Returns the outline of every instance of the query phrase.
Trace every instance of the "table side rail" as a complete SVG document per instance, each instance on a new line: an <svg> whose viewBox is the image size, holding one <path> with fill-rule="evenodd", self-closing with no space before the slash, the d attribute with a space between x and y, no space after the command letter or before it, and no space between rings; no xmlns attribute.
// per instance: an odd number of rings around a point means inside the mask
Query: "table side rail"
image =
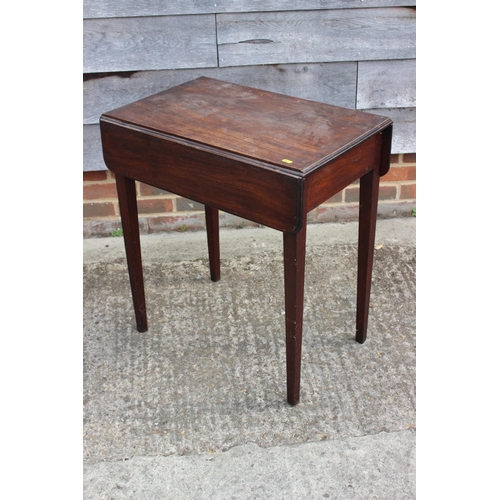
<svg viewBox="0 0 500 500"><path fill-rule="evenodd" d="M384 131L375 134L356 146L348 150L338 157L307 174L305 178L305 206L306 212L309 212L373 169L378 168L381 163L381 155Z"/></svg>
<svg viewBox="0 0 500 500"><path fill-rule="evenodd" d="M179 142L157 134L137 130L101 119L100 125L104 159L107 166L111 171L201 203L284 232L296 232L301 229L303 222L303 178L260 167L232 158L210 152L196 146Z"/></svg>

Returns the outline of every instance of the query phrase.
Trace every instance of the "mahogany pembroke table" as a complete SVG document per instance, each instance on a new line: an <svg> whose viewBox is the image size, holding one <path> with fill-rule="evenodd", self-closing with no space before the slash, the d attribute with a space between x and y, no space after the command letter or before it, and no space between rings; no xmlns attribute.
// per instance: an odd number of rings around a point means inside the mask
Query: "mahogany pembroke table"
<svg viewBox="0 0 500 500"><path fill-rule="evenodd" d="M219 231L218 210L224 211L283 232L286 345L287 399L290 406L299 403L307 214L353 182L360 179L356 342L366 341L379 184L379 178L389 171L392 128L392 121L384 117L207 78L201 77L191 81L103 114L99 120L105 164L115 175L137 328L141 333L148 329L141 255L135 181L139 181L204 204L205 209L211 280L220 280Z"/></svg>

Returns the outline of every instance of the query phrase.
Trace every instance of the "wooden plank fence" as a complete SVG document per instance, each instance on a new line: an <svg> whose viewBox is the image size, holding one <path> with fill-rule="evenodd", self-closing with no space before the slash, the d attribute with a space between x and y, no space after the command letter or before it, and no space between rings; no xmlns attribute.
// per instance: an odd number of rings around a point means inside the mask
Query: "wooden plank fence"
<svg viewBox="0 0 500 500"><path fill-rule="evenodd" d="M353 8L393 7L410 6L416 5L416 1L394 0L276 0L270 1L252 0L123 0L83 0L83 15L84 19L93 18L104 18L129 17L189 15L227 13L281 11L318 10Z"/></svg>
<svg viewBox="0 0 500 500"><path fill-rule="evenodd" d="M216 28L213 15L201 15L199 16L172 16L86 20L84 24L84 73L103 72L208 67L217 66Z"/></svg>
<svg viewBox="0 0 500 500"><path fill-rule="evenodd" d="M395 121L393 153L415 153L416 76L415 33L416 15L415 2L388 0L343 0L262 2L255 0L197 0L165 2L161 0L85 0L84 7L84 170L102 170L106 168L102 159L98 123L99 116L106 111L203 75L255 87L351 108L361 109L391 117Z"/></svg>
<svg viewBox="0 0 500 500"><path fill-rule="evenodd" d="M274 64L283 63L401 59L415 58L415 27L413 9L397 8L383 8L379 9L348 9L321 11L307 11L234 14L222 14L217 17L217 34L219 49L219 66L235 66L253 64Z"/></svg>

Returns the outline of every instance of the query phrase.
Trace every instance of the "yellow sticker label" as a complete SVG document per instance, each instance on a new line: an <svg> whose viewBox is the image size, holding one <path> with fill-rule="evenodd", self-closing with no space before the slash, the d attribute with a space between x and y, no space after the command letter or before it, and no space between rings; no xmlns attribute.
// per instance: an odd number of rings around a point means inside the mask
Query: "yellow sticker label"
<svg viewBox="0 0 500 500"><path fill-rule="evenodd" d="M282 162L289 164L293 163L293 161L288 159L282 159Z"/></svg>

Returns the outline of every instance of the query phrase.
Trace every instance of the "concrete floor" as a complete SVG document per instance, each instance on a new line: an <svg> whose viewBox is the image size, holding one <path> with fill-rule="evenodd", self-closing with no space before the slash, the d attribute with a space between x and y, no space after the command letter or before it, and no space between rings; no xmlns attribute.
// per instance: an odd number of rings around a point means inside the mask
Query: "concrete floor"
<svg viewBox="0 0 500 500"><path fill-rule="evenodd" d="M416 219L386 219L378 222L368 340L361 346L354 341L356 281L357 223L308 225L301 391L301 402L293 408L286 403L282 235L267 228L221 229L221 280L214 284L209 278L205 232L169 233L141 236L148 310L149 331L140 334L136 331L122 238L84 239L84 499L303 499L346 498L415 499L415 321Z"/></svg>

